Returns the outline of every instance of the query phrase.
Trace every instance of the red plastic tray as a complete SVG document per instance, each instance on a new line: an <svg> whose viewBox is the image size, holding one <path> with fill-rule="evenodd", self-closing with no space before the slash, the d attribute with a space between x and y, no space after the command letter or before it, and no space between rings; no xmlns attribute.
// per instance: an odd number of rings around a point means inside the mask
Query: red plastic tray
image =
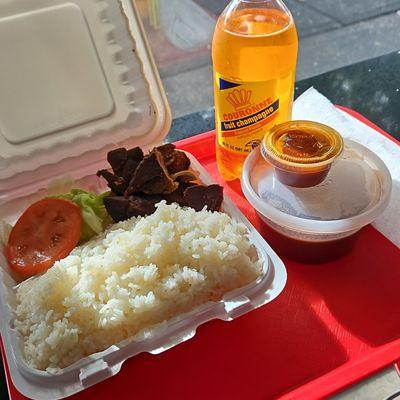
<svg viewBox="0 0 400 400"><path fill-rule="evenodd" d="M362 230L354 251L340 260L322 265L306 265L284 259L288 272L288 283L283 293L273 302L231 322L213 321L199 328L194 338L159 355L141 354L127 361L119 374L72 397L73 400L94 399L196 399L320 399L332 394L364 378L374 372L400 359L400 298L399 293L400 271L400 250L370 225ZM216 180L222 184L216 169L213 131L178 142L178 146L194 154ZM224 184L228 195L257 228L258 224L254 211L243 197L239 183ZM11 400L26 399L17 392L7 376ZM349 112L393 140L390 136L358 114Z"/></svg>

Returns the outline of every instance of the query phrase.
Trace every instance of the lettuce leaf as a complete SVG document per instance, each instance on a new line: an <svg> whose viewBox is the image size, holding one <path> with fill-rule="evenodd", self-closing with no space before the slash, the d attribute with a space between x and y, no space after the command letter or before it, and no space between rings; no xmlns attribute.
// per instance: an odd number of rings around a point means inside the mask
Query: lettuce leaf
<svg viewBox="0 0 400 400"><path fill-rule="evenodd" d="M0 244L6 245L8 241L9 236L13 227L12 225L4 221L0 221Z"/></svg>
<svg viewBox="0 0 400 400"><path fill-rule="evenodd" d="M96 235L104 231L104 229L112 222L105 208L103 201L104 197L109 196L109 191L102 194L97 194L88 192L81 189L71 189L70 192L52 197L69 200L80 206L82 218L82 226L79 244L84 243Z"/></svg>

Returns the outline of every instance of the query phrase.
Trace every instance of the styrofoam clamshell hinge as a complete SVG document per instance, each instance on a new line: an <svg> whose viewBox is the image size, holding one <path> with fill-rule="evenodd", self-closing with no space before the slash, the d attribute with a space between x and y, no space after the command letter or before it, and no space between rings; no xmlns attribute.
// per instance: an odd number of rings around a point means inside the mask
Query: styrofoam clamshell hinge
<svg viewBox="0 0 400 400"><path fill-rule="evenodd" d="M103 360L98 360L80 369L79 378L82 385L85 388L93 385L113 375L113 370L109 367L108 363Z"/></svg>
<svg viewBox="0 0 400 400"><path fill-rule="evenodd" d="M167 343L163 344L163 345L148 351L149 353L154 355L159 354L175 346L180 343L184 342L192 338L196 333L196 329L188 329L190 330L180 332L179 334L170 338L169 339Z"/></svg>
<svg viewBox="0 0 400 400"><path fill-rule="evenodd" d="M253 308L253 307L249 298L245 296L240 296L228 301L224 302L225 311L228 318L226 319L232 319L237 317L247 312L251 309Z"/></svg>

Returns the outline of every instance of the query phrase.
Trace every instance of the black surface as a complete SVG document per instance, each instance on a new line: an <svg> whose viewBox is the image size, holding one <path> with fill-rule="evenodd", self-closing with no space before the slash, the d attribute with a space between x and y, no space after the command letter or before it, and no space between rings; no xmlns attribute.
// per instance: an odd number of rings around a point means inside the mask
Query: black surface
<svg viewBox="0 0 400 400"><path fill-rule="evenodd" d="M4 367L3 366L2 360L0 360L0 399L4 399L5 400L9 399L7 387L5 379Z"/></svg>
<svg viewBox="0 0 400 400"><path fill-rule="evenodd" d="M396 138L400 140L400 52L396 52L381 57L356 64L301 81L296 84L296 97L311 86L313 86L333 102L353 109L372 121ZM168 138L170 142L214 129L214 115L212 109L208 109L201 112L188 115L174 120ZM0 362L0 400L7 400L8 396L4 374Z"/></svg>
<svg viewBox="0 0 400 400"><path fill-rule="evenodd" d="M296 96L300 94L312 85L334 103L348 107L358 112L396 138L400 140L400 52L396 52L343 68L305 80L297 84Z"/></svg>
<svg viewBox="0 0 400 400"><path fill-rule="evenodd" d="M295 98L312 85L334 103L348 107L360 113L393 136L400 140L400 52L395 52L390 54L342 68L307 79L296 83ZM204 111L188 115L174 120L167 141L174 141L213 129L215 123L212 108Z"/></svg>

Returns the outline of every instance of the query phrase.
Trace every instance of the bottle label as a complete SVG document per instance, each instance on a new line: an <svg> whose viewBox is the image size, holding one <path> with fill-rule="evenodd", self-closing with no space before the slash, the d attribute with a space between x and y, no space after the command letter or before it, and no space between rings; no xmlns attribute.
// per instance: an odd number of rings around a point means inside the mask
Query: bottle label
<svg viewBox="0 0 400 400"><path fill-rule="evenodd" d="M219 145L234 152L245 153L249 153L260 144L263 136L268 128L267 125L274 121L279 115L279 98L274 97L276 81L258 82L243 82L228 80L222 77L217 73L215 77L217 81L215 99L218 140Z"/></svg>

